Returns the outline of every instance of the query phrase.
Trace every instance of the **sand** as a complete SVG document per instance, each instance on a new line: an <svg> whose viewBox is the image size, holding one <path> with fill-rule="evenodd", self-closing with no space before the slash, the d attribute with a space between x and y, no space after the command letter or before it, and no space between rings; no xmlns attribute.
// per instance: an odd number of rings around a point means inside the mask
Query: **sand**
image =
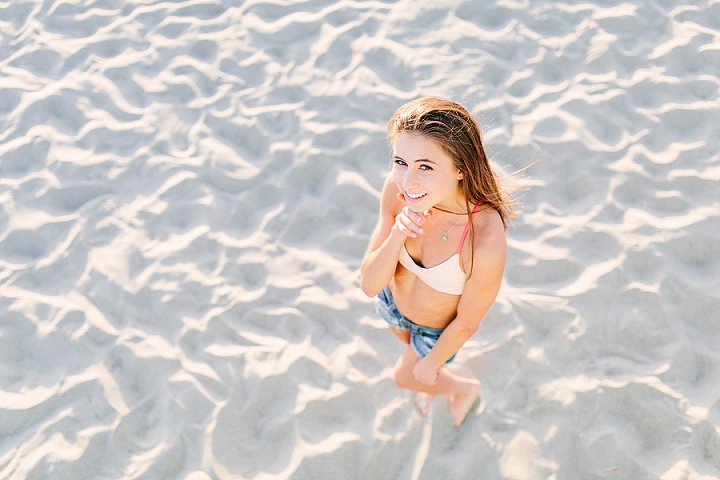
<svg viewBox="0 0 720 480"><path fill-rule="evenodd" d="M720 479L720 1L555 2L531 1L224 1L132 2L11 0L0 5L0 479L24 479L553 479ZM456 430L442 398L423 419L391 378L393 364L403 349L359 288L358 268L376 218L380 189L390 161L383 125L398 106L422 95L441 95L465 104L482 124L487 148L498 171L508 173L532 165L519 181L521 209L508 232L509 250L505 280L496 303L457 359L482 380L485 409Z"/></svg>

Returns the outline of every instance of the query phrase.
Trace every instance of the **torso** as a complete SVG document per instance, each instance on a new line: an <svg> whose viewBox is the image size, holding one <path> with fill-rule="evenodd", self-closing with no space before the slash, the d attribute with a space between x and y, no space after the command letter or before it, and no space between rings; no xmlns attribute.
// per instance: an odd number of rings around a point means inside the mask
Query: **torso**
<svg viewBox="0 0 720 480"><path fill-rule="evenodd" d="M399 311L416 324L437 328L445 328L456 316L460 296L443 293L431 287L398 262L394 276L389 285L392 294ZM459 257L455 254L462 236L463 224L449 233L447 242L442 241L440 231L432 231L433 225L427 220L424 226L426 233L416 238L406 238L405 247L409 254L416 262L421 263L424 267L429 268L448 261L459 261L461 268L465 272L469 271L471 249L469 244L471 236L467 236ZM482 209L474 218L476 232L481 228L482 216Z"/></svg>
<svg viewBox="0 0 720 480"><path fill-rule="evenodd" d="M389 285L394 300L400 312L413 322L422 325L435 328L444 328L456 317L459 297L439 292L433 289L398 263L395 275Z"/></svg>

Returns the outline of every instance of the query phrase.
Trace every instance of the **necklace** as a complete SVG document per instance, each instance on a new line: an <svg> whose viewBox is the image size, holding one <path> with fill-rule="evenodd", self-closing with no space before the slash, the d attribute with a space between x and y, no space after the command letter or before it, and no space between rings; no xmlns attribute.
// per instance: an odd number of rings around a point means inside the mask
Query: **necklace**
<svg viewBox="0 0 720 480"><path fill-rule="evenodd" d="M458 213L448 210L443 209L436 206L432 208L442 212L447 213L454 215L467 215L467 213L465 212Z"/></svg>
<svg viewBox="0 0 720 480"><path fill-rule="evenodd" d="M448 240L447 234L462 220L462 216L451 228L446 231L442 230L434 221L430 215L429 217L428 217L431 221L443 234L443 236L441 237L444 242L447 242Z"/></svg>

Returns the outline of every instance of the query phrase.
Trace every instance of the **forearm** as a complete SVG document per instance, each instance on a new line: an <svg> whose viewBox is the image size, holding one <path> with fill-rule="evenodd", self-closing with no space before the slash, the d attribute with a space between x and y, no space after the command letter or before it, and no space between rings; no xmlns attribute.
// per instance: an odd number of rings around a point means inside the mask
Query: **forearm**
<svg viewBox="0 0 720 480"><path fill-rule="evenodd" d="M395 273L400 252L407 237L394 228L377 250L367 253L361 265L360 272L360 284L364 293L370 297L377 295L390 281Z"/></svg>
<svg viewBox="0 0 720 480"><path fill-rule="evenodd" d="M463 345L470 339L477 329L477 326L473 326L467 325L455 320L448 325L433 348L427 355L425 360L436 369L441 368L452 356L456 354Z"/></svg>

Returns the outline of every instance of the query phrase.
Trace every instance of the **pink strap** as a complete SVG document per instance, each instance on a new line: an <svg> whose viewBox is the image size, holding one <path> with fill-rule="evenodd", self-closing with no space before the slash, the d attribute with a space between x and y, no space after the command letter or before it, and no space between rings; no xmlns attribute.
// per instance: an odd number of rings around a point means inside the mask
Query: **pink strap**
<svg viewBox="0 0 720 480"><path fill-rule="evenodd" d="M471 219L466 225L462 235L461 238L458 248L457 253L460 254L465 240L467 235L469 231L470 225L472 218ZM480 202L477 202L472 212L473 216L477 211L482 203L482 201L478 201Z"/></svg>

